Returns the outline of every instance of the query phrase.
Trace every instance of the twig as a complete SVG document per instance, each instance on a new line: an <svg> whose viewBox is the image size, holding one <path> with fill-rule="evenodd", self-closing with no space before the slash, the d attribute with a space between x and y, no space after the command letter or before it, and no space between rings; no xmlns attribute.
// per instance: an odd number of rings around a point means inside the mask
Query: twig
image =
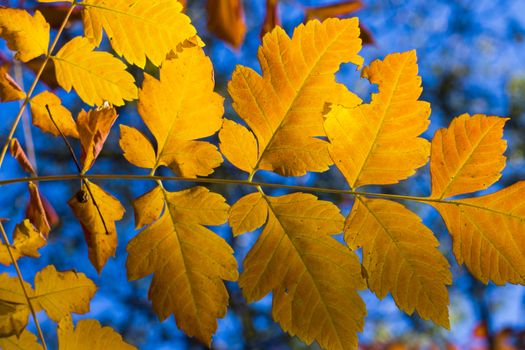
<svg viewBox="0 0 525 350"><path fill-rule="evenodd" d="M0 230L4 241L8 251L8 253L15 268L22 290L35 323L37 329L38 335L42 344L44 350L47 350L47 347L43 333L30 298L25 287L24 283L24 279L16 259L15 259L11 249L11 245L5 230L3 226L2 222L0 222Z"/></svg>
<svg viewBox="0 0 525 350"><path fill-rule="evenodd" d="M48 115L66 145L78 171L79 175L82 175L82 168L78 160L70 143L66 137L63 133L54 119L48 105L46 103L45 107L48 113ZM106 223L99 206L96 201L94 196L90 188L89 183L83 176L80 181L85 185L94 205L96 208L102 222L106 235L109 235L110 233L107 227Z"/></svg>

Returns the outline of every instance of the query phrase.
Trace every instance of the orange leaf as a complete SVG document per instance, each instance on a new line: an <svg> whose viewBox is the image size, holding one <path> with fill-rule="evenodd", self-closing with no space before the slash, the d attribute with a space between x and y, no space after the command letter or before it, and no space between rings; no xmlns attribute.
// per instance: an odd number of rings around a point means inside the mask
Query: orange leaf
<svg viewBox="0 0 525 350"><path fill-rule="evenodd" d="M280 25L280 20L278 12L278 0L266 0L266 12L265 17L260 34L261 38L267 33L271 31L275 27Z"/></svg>
<svg viewBox="0 0 525 350"><path fill-rule="evenodd" d="M246 27L244 19L244 13L242 1L238 0L208 0L207 4L208 18L208 29L218 37L231 45L235 48L239 48L243 42L246 32Z"/></svg>
<svg viewBox="0 0 525 350"><path fill-rule="evenodd" d="M19 142L16 138L13 138L10 145L10 151L12 156L17 160L19 164L23 169L25 171L31 174L35 174L36 173L31 163L22 147Z"/></svg>
<svg viewBox="0 0 525 350"><path fill-rule="evenodd" d="M6 67L0 67L0 102L8 102L13 101L20 100L25 98L25 93L16 82L8 73Z"/></svg>
<svg viewBox="0 0 525 350"><path fill-rule="evenodd" d="M114 197L95 184L86 180L87 185L91 191L91 195L85 184L68 202L69 205L80 222L83 229L88 248L88 252L89 258L96 270L100 273L109 258L114 256L118 242L115 221L121 220L125 212L120 202ZM95 206L94 201L99 207Z"/></svg>
<svg viewBox="0 0 525 350"><path fill-rule="evenodd" d="M26 216L37 229L47 238L50 231L50 224L47 217L45 208L40 194L37 185L29 181L28 186L29 186L30 200L28 206L26 210Z"/></svg>
<svg viewBox="0 0 525 350"><path fill-rule="evenodd" d="M89 170L100 153L109 134L110 130L118 115L115 109L109 105L105 105L98 108L87 112L83 110L79 113L77 120L77 126L79 133L82 152L81 154L82 170L82 174Z"/></svg>
<svg viewBox="0 0 525 350"><path fill-rule="evenodd" d="M357 11L363 8L363 3L359 0L352 0L334 4L316 7L311 7L306 9L306 15L305 22L313 19L318 19L322 21L328 18L341 16L348 15Z"/></svg>

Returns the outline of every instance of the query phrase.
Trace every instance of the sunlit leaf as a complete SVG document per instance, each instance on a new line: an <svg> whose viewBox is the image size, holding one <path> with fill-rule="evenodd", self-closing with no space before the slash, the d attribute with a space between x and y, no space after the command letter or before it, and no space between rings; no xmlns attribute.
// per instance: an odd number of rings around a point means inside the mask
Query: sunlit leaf
<svg viewBox="0 0 525 350"><path fill-rule="evenodd" d="M7 102L19 100L24 99L26 95L24 92L16 82L8 73L5 67L0 67L0 102Z"/></svg>
<svg viewBox="0 0 525 350"><path fill-rule="evenodd" d="M11 253L15 261L23 257L31 257L36 258L40 257L38 250L47 244L45 237L38 231L35 228L27 218L21 223L15 226L13 236L13 241L10 247ZM0 244L0 264L8 266L13 263L7 247L5 244Z"/></svg>
<svg viewBox="0 0 525 350"><path fill-rule="evenodd" d="M48 106L53 119L62 133L66 136L70 136L75 138L79 138L77 127L70 111L62 105L60 98L51 92L45 91L33 97L30 102L33 124L38 127L44 132L50 133L55 136L60 136L60 132L54 124L46 108L46 104Z"/></svg>
<svg viewBox="0 0 525 350"><path fill-rule="evenodd" d="M5 338L0 338L0 349L7 350L43 350L42 346L39 344L35 335L27 330L25 330L18 336L13 336Z"/></svg>

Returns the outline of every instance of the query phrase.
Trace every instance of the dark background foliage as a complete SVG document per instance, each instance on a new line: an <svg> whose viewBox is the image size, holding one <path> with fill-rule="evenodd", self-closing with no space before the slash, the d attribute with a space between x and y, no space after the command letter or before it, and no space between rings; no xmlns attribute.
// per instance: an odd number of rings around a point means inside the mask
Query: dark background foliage
<svg viewBox="0 0 525 350"><path fill-rule="evenodd" d="M424 88L423 98L432 104L432 124L425 136L430 138L438 128L446 126L452 118L463 113L478 113L511 117L506 129L508 164L499 187L525 178L524 154L525 150L525 41L525 2L521 0L480 1L460 0L364 0L365 7L355 14L372 34L374 43L362 49L366 64L389 53L416 49ZM59 226L54 229L40 259L22 259L21 266L26 280L31 280L36 271L48 264L54 264L60 269L74 269L86 273L99 287L89 314L81 316L95 318L119 331L125 339L143 349L200 349L201 345L179 332L172 318L160 324L147 301L148 279L129 283L125 274L126 242L135 235L131 201L155 184L142 181L104 181L103 185L119 198L128 208L126 216L118 225L120 243L116 258L110 261L99 276L89 262L82 232L66 202L79 188L79 182L41 183L42 191L51 201L61 218ZM428 207L422 205L412 208L425 218L425 222L438 236L453 268L454 284L451 288L451 332L440 329L416 316L408 316L398 311L390 296L381 302L370 293L363 293L369 312L364 333L360 337L363 348L403 349L406 345L423 349L457 347L463 349L502 348L503 344L523 349L520 330L525 328L524 307L525 289L519 286L486 286L476 282L464 268L458 266L450 252L450 241L440 217ZM236 284L229 284L231 307L214 338L214 349L269 349L308 348L299 341L284 334L270 317L271 296L247 306ZM205 43L216 70L217 91L227 97L226 85L236 64L243 64L258 69L256 55L265 8L264 0L244 1L247 35L244 43L237 51L206 30L207 15L204 0L189 0L187 10ZM62 141L29 127L28 119L17 130L17 136L28 149L33 139L39 175L75 173L75 168ZM125 161L118 146L118 128L114 127L101 156L90 173L143 173ZM6 227L9 233L21 219L28 197L25 184L2 186L0 198L0 217L11 218ZM332 4L335 0L281 0L278 8L283 27L291 34L294 27L303 21L305 7ZM260 180L284 183L342 188L346 185L336 170L322 174L310 174L304 177L289 179L270 174L256 175ZM423 168L415 177L398 185L377 189L386 192L425 195L429 192L428 168ZM353 66L344 66L337 78L366 100L374 87L361 79ZM233 240L228 227L224 226L217 231L232 244L240 262L256 238L256 232ZM16 103L0 105L0 135L3 143L18 107ZM119 122L144 129L133 102L119 110ZM251 189L216 185L212 189L227 196L231 203ZM25 176L8 156L0 174L2 179ZM14 76L28 87L34 76L18 64L13 64ZM225 178L244 178L226 162L213 176ZM75 96L58 90L59 94L75 113L83 107ZM351 198L320 196L337 202L346 215L352 205ZM43 329L55 348L54 324L42 317ZM0 1L4 6L34 8L35 1ZM80 22L73 22L68 30L69 37L80 34L82 29ZM226 118L235 118L230 101L226 98ZM0 53L7 60L13 56L1 42ZM182 189L191 184L168 184L169 189Z"/></svg>

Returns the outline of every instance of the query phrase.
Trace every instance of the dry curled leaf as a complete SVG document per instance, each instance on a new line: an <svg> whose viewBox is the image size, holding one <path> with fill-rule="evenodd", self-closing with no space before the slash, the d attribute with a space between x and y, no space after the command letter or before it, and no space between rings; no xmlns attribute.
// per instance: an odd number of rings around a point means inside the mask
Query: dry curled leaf
<svg viewBox="0 0 525 350"><path fill-rule="evenodd" d="M12 77L9 74L5 67L0 66L0 102L7 102L20 100L25 98L25 93Z"/></svg>

